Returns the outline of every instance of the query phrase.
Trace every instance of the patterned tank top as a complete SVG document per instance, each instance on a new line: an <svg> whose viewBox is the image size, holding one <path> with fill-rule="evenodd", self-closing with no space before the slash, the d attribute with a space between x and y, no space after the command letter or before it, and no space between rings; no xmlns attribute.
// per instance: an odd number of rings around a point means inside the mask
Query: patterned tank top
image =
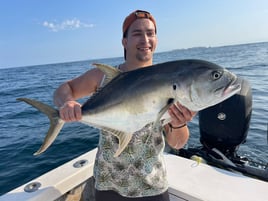
<svg viewBox="0 0 268 201"><path fill-rule="evenodd" d="M152 124L149 124L140 130L134 133L130 142L123 152L117 157L113 156L118 147L118 139L110 133L101 130L94 170L95 184L96 190L113 190L126 197L135 197L152 196L160 194L164 192L168 189L168 185L166 175L166 169L163 154L165 144L164 135L160 132L155 132L152 128Z"/></svg>
<svg viewBox="0 0 268 201"><path fill-rule="evenodd" d="M159 195L168 189L166 170L163 154L165 143L164 135L160 131L158 132L154 131L153 127L153 123L147 125L139 131L134 133L131 140L128 145L118 157L113 157L118 147L118 138L106 131L102 130L100 131L99 144L94 167L95 187L98 190L112 190L119 193L121 195L127 197L139 197ZM104 76L100 86L102 87L106 76Z"/></svg>

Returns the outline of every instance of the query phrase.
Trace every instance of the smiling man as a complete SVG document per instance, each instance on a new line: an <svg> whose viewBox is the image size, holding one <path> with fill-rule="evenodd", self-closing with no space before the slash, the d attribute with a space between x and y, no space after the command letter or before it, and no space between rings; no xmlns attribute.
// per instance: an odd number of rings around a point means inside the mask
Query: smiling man
<svg viewBox="0 0 268 201"><path fill-rule="evenodd" d="M103 130L101 131L95 164L94 171L96 194L96 201L122 201L133 200L146 201L169 201L165 163L163 157L163 152L166 140L171 147L178 149L183 147L187 141L189 136L189 131L186 123L192 119L195 114L178 103L172 105L169 109L169 113L171 117L171 122L165 126L165 133L166 139L160 131L153 131L152 124L147 125L142 129L134 133L130 142L126 148L118 157L113 157L118 146L118 141L115 136ZM153 65L153 54L156 48L157 43L156 28L156 22L152 15L146 11L137 10L128 15L123 24L123 37L122 42L124 49L125 62L117 67L123 72L129 71ZM101 86L105 76L99 69L92 69L74 79L62 84L54 93L54 102L59 108L61 118L65 121L77 121L81 120L81 106L76 100L93 93Z"/></svg>

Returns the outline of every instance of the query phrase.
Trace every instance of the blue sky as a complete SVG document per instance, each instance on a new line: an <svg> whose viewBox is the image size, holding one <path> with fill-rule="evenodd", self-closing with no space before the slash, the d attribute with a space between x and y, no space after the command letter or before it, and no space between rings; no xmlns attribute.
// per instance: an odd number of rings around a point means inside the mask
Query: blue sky
<svg viewBox="0 0 268 201"><path fill-rule="evenodd" d="M101 58L117 57L122 56L123 52L121 43L122 33L122 23L125 17L131 12L137 9L142 9L150 11L156 17L158 32L158 42L157 52L161 52L175 49L188 48L199 46L218 46L247 43L268 41L268 28L267 24L268 14L268 0L224 0L220 1L216 0L139 0L105 0L30 0L0 0L1 4L0 11L0 68L45 64Z"/></svg>

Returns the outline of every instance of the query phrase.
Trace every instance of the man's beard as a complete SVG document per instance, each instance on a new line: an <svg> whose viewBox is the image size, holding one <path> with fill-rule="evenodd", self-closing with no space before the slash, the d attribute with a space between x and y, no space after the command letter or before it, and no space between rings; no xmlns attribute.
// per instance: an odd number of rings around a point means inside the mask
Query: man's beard
<svg viewBox="0 0 268 201"><path fill-rule="evenodd" d="M137 60L145 62L151 60L152 58L152 54L138 54L140 53L136 54L136 58Z"/></svg>

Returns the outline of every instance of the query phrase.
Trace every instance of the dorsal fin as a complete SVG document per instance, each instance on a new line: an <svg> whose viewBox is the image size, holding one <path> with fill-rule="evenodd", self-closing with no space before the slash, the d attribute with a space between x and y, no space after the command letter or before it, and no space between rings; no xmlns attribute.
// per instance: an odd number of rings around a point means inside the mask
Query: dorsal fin
<svg viewBox="0 0 268 201"><path fill-rule="evenodd" d="M120 70L111 66L103 64L94 63L93 65L95 66L102 71L105 75L105 79L102 84L104 86L113 79L121 73L123 73Z"/></svg>

